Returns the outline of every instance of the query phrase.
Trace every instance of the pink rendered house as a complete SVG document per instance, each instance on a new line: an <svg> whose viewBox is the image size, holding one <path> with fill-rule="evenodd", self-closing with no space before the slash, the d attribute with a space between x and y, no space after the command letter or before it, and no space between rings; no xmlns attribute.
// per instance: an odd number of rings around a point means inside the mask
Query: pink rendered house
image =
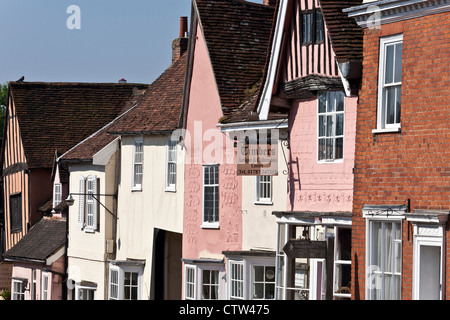
<svg viewBox="0 0 450 320"><path fill-rule="evenodd" d="M242 109L243 103L253 96L252 89L260 86L267 60L275 11L273 6L230 0L209 1L195 0L193 4L193 15L191 20L190 45L184 113L184 119L186 154L183 241L183 259L184 266L183 299L225 299L243 292L239 290L227 290L225 278L230 276L230 267L233 272L238 272L241 265L229 267L224 253L242 250L242 178L236 174L235 149L226 148L227 136L218 128L218 124L234 118Z"/></svg>

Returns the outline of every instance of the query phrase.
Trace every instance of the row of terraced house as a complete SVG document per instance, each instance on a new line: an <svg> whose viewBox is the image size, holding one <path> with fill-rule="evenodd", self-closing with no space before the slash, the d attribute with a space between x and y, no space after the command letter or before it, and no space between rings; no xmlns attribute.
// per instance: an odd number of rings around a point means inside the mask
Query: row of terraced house
<svg viewBox="0 0 450 320"><path fill-rule="evenodd" d="M172 42L172 64L152 84L118 83L70 83L10 82L2 152L3 213L1 231L0 288L10 290L12 300L151 300L274 299L281 300L384 299L448 299L450 295L450 119L450 0L266 0L260 4L237 0L193 0L191 16L180 18L180 36Z"/></svg>

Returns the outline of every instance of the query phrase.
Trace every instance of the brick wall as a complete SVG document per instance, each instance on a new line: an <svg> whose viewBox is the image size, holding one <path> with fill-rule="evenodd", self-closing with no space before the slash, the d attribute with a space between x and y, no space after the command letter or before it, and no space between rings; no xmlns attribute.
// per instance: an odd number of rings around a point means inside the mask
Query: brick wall
<svg viewBox="0 0 450 320"><path fill-rule="evenodd" d="M407 198L411 199L411 209L450 210L450 68L450 13L442 13L385 25L378 29L364 29L364 50L363 77L359 99L356 134L355 168L352 246L353 251L352 290L353 299L365 299L365 248L366 222L362 217L363 204L381 205L405 204ZM403 48L401 132L395 133L373 134L371 130L376 129L379 45L379 37L403 33ZM405 221L403 229L402 299L412 299L412 272L413 248L412 225ZM447 245L446 283L450 285L450 231L447 223L446 232ZM446 285L447 300L450 296L450 286Z"/></svg>

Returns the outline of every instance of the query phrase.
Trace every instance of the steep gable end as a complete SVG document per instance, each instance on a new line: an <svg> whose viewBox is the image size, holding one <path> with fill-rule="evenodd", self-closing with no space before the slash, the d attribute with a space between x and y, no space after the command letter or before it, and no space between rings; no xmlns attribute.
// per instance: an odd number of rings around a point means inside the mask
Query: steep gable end
<svg viewBox="0 0 450 320"><path fill-rule="evenodd" d="M229 116L245 102L249 100L257 92L263 82L270 48L273 24L275 13L275 7L257 4L239 0L195 0L195 6L198 14L201 27L207 46L220 97L224 117Z"/></svg>

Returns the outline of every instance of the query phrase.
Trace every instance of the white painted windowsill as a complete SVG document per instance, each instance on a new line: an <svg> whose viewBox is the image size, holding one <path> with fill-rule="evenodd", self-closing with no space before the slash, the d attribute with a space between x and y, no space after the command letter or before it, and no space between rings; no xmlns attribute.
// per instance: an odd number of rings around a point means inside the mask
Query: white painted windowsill
<svg viewBox="0 0 450 320"><path fill-rule="evenodd" d="M396 127L394 128L390 128L378 129L374 129L373 128L372 133L376 134L383 133L392 133L401 132L401 127Z"/></svg>

